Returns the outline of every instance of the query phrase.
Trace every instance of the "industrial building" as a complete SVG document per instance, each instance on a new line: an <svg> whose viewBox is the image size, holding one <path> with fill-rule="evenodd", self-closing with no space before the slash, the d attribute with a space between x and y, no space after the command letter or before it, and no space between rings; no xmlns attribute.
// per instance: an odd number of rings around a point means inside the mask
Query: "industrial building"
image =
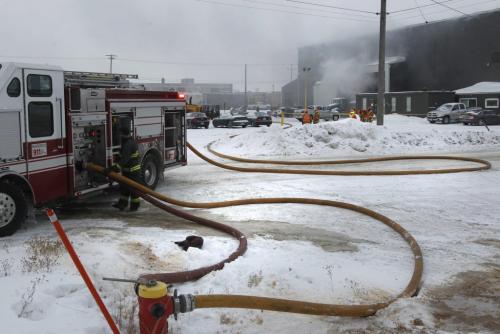
<svg viewBox="0 0 500 334"><path fill-rule="evenodd" d="M484 81L497 81L500 77L500 63L494 61L500 50L500 40L497 35L500 28L500 11L496 10L433 23L411 26L387 32L386 61L386 92L445 91L452 91ZM307 104L324 104L333 98L342 96L354 100L355 93L376 93L378 48L378 33L358 38L303 47L298 52L299 77L282 87L283 106L299 106L304 104L305 85L307 85Z"/></svg>
<svg viewBox="0 0 500 334"><path fill-rule="evenodd" d="M161 83L146 83L142 84L147 90L166 91L176 91L188 93L213 94L233 93L233 85L229 83L196 83L194 79L190 78L180 80L182 81L178 83L166 83L163 78Z"/></svg>

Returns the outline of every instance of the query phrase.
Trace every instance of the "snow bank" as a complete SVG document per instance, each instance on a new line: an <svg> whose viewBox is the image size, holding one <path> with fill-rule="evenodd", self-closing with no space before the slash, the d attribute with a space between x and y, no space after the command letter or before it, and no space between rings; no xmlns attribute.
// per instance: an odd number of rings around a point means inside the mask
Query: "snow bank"
<svg viewBox="0 0 500 334"><path fill-rule="evenodd" d="M373 123L363 123L358 120L350 119L345 119L335 122L324 122L313 125L304 125L297 124L290 128L284 130L280 127L260 128L255 132L242 134L236 137L219 139L215 144L214 148L228 154L262 157L281 156L324 156L400 154L450 151L457 152L500 147L500 131L492 126L489 132L483 127L468 127L461 125L437 125L429 124L425 119L398 115L387 115L387 125L381 127Z"/></svg>

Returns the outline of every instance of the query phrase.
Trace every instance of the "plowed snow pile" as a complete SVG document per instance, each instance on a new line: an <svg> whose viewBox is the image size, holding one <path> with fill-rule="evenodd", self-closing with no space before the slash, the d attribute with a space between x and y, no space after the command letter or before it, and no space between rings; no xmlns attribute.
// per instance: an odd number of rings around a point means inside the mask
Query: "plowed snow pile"
<svg viewBox="0 0 500 334"><path fill-rule="evenodd" d="M350 119L345 119L335 122L323 122L313 125L302 125L296 122L293 127L284 130L276 124L268 128L263 127L253 132L230 138L229 136L219 140L213 145L215 149L227 154L258 157L285 156L335 156L409 154L431 152L458 152L471 151L495 148L500 148L500 130L498 126L491 126L489 131L484 127L475 127L458 124L445 125L429 124L425 119L396 115L386 115L386 125L378 126L374 123L363 123L358 120Z"/></svg>

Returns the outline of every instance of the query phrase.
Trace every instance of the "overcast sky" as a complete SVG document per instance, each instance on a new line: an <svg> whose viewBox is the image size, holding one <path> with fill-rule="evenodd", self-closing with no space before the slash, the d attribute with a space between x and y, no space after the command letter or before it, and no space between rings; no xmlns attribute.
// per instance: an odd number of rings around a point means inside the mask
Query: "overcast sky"
<svg viewBox="0 0 500 334"><path fill-rule="evenodd" d="M296 76L297 50L300 46L330 41L368 33L378 33L378 17L375 13L380 10L378 0L303 0L313 3L359 10L359 12L336 8L315 6L284 0L106 0L1 0L0 29L2 36L0 50L0 61L12 60L60 65L66 70L109 71L109 62L104 55L112 53L118 56L113 65L114 72L139 74L140 78L152 82L165 78L167 82L177 82L182 78L190 77L199 82L222 82L233 83L235 89L243 90L244 70L243 64L248 63L248 85L251 90L271 91L272 87L277 90L291 78L290 68L293 63L292 76ZM463 15L458 12L436 4L431 0L388 0L388 21L388 29L438 20ZM500 7L500 0L437 0L448 6L466 14ZM396 11L418 6L423 8L400 12Z"/></svg>

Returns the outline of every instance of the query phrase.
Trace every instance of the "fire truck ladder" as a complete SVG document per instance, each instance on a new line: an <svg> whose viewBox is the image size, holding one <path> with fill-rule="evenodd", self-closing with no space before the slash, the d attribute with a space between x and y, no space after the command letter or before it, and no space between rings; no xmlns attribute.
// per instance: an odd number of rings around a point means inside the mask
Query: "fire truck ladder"
<svg viewBox="0 0 500 334"><path fill-rule="evenodd" d="M129 79L138 79L138 74L122 74L112 73L90 72L68 71L64 71L65 86L72 86L74 85L82 87L95 87L124 88L129 87L130 84Z"/></svg>

